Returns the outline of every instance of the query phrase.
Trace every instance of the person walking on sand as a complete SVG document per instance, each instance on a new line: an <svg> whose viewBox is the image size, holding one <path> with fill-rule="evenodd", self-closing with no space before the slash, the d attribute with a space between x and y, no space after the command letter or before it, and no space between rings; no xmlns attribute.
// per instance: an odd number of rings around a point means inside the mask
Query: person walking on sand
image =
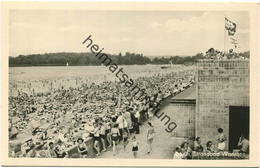
<svg viewBox="0 0 260 168"><path fill-rule="evenodd" d="M152 145L154 137L155 131L153 126L150 121L149 123L148 121L148 125L149 127L147 133L147 138L148 150L147 154L150 154L152 151Z"/></svg>
<svg viewBox="0 0 260 168"><path fill-rule="evenodd" d="M116 155L116 147L117 149L116 144L119 139L120 133L120 132L118 128L118 124L115 124L111 130L111 136L113 148L113 155Z"/></svg>
<svg viewBox="0 0 260 168"><path fill-rule="evenodd" d="M128 143L128 133L124 128L123 133L123 140L124 152Z"/></svg>
<svg viewBox="0 0 260 168"><path fill-rule="evenodd" d="M135 136L134 135L132 141L133 139L133 145L132 150L134 158L137 158L138 149L138 145L139 145L138 141L137 141Z"/></svg>
<svg viewBox="0 0 260 168"><path fill-rule="evenodd" d="M100 156L100 140L101 142L100 135L100 128L98 124L96 122L94 125L95 129L94 130L94 148L97 152L97 154L95 155Z"/></svg>
<svg viewBox="0 0 260 168"><path fill-rule="evenodd" d="M104 149L101 151L105 152L106 150L106 138L107 140L106 133L106 128L104 124L102 123L100 123L100 136L102 145L102 149Z"/></svg>

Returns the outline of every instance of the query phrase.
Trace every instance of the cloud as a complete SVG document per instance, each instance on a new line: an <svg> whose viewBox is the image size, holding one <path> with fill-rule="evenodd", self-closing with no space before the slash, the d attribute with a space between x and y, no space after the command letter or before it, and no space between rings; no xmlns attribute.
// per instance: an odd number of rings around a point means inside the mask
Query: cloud
<svg viewBox="0 0 260 168"><path fill-rule="evenodd" d="M164 26L167 32L192 32L211 31L209 32L215 31L215 32L220 30L218 29L223 29L224 27L224 22L221 22L220 17L216 15L205 12L204 14L200 16L192 17L189 19L183 20L185 19L171 19L167 20L164 24Z"/></svg>
<svg viewBox="0 0 260 168"><path fill-rule="evenodd" d="M162 24L158 22L153 22L148 25L148 29L156 30L157 29L161 28Z"/></svg>
<svg viewBox="0 0 260 168"><path fill-rule="evenodd" d="M136 30L136 27L132 26L128 26L130 27L122 27L118 29L122 32L131 32Z"/></svg>

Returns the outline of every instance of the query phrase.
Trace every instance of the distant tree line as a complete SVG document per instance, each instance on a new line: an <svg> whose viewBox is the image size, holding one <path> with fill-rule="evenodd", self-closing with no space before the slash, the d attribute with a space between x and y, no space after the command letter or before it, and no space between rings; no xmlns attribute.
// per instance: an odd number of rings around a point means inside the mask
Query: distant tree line
<svg viewBox="0 0 260 168"><path fill-rule="evenodd" d="M63 66L67 64L67 63L71 66L80 66L97 65L101 65L100 61L97 58L94 54L90 53L77 53L63 52L58 53L48 53L42 54L20 55L16 57L9 56L9 67L24 66ZM170 64L168 63L177 64L191 64L195 63L199 59L203 59L204 57L203 53L199 53L193 56L178 56L156 57L151 57L143 56L143 54L139 54L127 52L124 55L120 53L115 55L108 54L111 59L118 65L133 65L156 64ZM249 52L241 54L248 54L249 58Z"/></svg>

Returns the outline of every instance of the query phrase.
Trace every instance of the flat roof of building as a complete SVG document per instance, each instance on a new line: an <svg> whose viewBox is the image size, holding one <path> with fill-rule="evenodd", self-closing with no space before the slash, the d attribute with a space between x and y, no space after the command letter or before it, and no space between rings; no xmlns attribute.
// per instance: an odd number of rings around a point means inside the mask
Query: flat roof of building
<svg viewBox="0 0 260 168"><path fill-rule="evenodd" d="M249 59L199 59L198 62L249 62Z"/></svg>
<svg viewBox="0 0 260 168"><path fill-rule="evenodd" d="M193 84L193 85L182 92L173 97L172 100L195 100L196 98L196 84Z"/></svg>

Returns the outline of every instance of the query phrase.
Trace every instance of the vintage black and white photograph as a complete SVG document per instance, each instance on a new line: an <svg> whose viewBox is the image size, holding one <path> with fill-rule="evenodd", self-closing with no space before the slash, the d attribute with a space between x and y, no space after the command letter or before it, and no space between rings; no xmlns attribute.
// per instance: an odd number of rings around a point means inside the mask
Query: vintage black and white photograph
<svg viewBox="0 0 260 168"><path fill-rule="evenodd" d="M77 9L73 10L57 9L13 9L9 11L8 30L9 45L8 114L8 158L49 158L110 159L138 159L205 160L250 160L250 92L249 88L250 66L250 46L249 42L250 30L249 26L250 16L248 11L172 10L167 11L151 10L93 10Z"/></svg>

